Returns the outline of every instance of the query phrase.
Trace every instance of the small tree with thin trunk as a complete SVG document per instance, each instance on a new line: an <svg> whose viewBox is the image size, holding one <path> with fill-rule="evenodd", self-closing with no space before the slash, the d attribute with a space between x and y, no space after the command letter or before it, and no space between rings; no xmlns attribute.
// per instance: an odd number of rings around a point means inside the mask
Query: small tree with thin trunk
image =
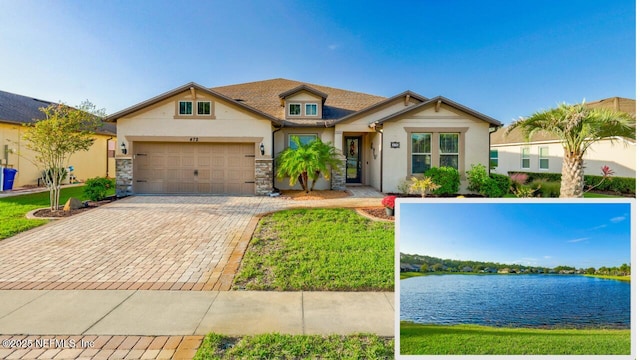
<svg viewBox="0 0 640 360"><path fill-rule="evenodd" d="M583 158L585 153L592 144L600 140L609 138L613 141L617 136L635 139L635 119L626 113L599 108L588 108L584 103L575 105L561 104L557 108L535 113L527 118L522 118L516 121L508 127L505 135L516 129L520 129L528 142L534 134L539 132L553 135L561 140L564 151L560 194L560 198L572 198L583 197L584 189L584 165Z"/></svg>
<svg viewBox="0 0 640 360"><path fill-rule="evenodd" d="M69 159L76 152L89 150L94 142L94 133L101 124L101 119L104 115L104 110L96 110L95 106L86 100L76 108L70 107L64 104L52 104L39 110L44 113L45 118L32 124L25 124L26 129L23 135L27 148L33 151L35 155L30 161L42 172L45 183L50 192L50 209L54 211L59 209L60 190L66 171Z"/></svg>

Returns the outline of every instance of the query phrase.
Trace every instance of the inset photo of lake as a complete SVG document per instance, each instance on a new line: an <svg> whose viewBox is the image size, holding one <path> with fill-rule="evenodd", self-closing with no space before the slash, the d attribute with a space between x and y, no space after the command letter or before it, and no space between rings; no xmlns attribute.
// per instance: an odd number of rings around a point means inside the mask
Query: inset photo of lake
<svg viewBox="0 0 640 360"><path fill-rule="evenodd" d="M460 355L619 355L623 358L634 358L635 310L632 301L635 258L635 199L560 201L534 199L527 201L457 199L399 199L396 204L396 228L397 308L396 353L401 356Z"/></svg>

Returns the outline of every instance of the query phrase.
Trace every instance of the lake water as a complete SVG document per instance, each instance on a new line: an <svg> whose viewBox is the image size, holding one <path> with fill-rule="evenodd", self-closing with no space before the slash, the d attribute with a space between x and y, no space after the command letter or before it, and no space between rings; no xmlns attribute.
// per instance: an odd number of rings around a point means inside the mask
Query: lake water
<svg viewBox="0 0 640 360"><path fill-rule="evenodd" d="M418 323L439 324L476 324L490 326L531 327L584 327L630 328L631 287L630 283L582 276L562 275L431 275L400 280L400 319Z"/></svg>

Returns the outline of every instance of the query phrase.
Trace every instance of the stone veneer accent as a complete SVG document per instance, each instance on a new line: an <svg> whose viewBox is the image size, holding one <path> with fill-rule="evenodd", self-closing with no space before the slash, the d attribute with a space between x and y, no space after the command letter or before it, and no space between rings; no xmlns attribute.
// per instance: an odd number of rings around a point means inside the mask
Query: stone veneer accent
<svg viewBox="0 0 640 360"><path fill-rule="evenodd" d="M133 194L133 167L132 158L115 158L116 170L116 197L123 197L128 196Z"/></svg>
<svg viewBox="0 0 640 360"><path fill-rule="evenodd" d="M256 195L267 195L272 192L273 188L273 159L256 159L255 164L255 191Z"/></svg>
<svg viewBox="0 0 640 360"><path fill-rule="evenodd" d="M346 190L346 156L339 156L340 164L338 170L332 170L331 183L331 189L336 190Z"/></svg>

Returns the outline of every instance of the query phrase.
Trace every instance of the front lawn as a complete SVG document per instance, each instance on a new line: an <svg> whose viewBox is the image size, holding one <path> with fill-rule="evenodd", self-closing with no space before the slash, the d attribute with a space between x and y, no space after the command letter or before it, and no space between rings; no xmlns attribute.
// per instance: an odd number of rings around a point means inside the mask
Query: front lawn
<svg viewBox="0 0 640 360"><path fill-rule="evenodd" d="M587 329L543 329L521 328L498 328L474 325L426 325L407 322L400 322L400 355L409 355L512 355L616 355L630 354L631 346L631 337L630 330Z"/></svg>
<svg viewBox="0 0 640 360"><path fill-rule="evenodd" d="M308 291L394 291L394 223L370 221L350 209L297 209L277 212L264 217L260 222L244 256L241 266L234 280L234 288L251 290Z"/></svg>
<svg viewBox="0 0 640 360"><path fill-rule="evenodd" d="M382 338L375 335L364 334L344 336L336 335L327 336L313 335L295 335L269 334L237 338L227 337L210 332L204 339L194 358L198 360L221 359L393 359L394 355L393 338Z"/></svg>
<svg viewBox="0 0 640 360"><path fill-rule="evenodd" d="M45 192L0 198L0 239L4 239L35 227L40 226L48 222L47 220L31 219L26 219L26 214L30 211L40 208L49 207L49 191ZM60 203L64 204L71 196L80 199L84 199L82 186L64 188L61 190ZM114 195L114 190L112 190L108 196Z"/></svg>

